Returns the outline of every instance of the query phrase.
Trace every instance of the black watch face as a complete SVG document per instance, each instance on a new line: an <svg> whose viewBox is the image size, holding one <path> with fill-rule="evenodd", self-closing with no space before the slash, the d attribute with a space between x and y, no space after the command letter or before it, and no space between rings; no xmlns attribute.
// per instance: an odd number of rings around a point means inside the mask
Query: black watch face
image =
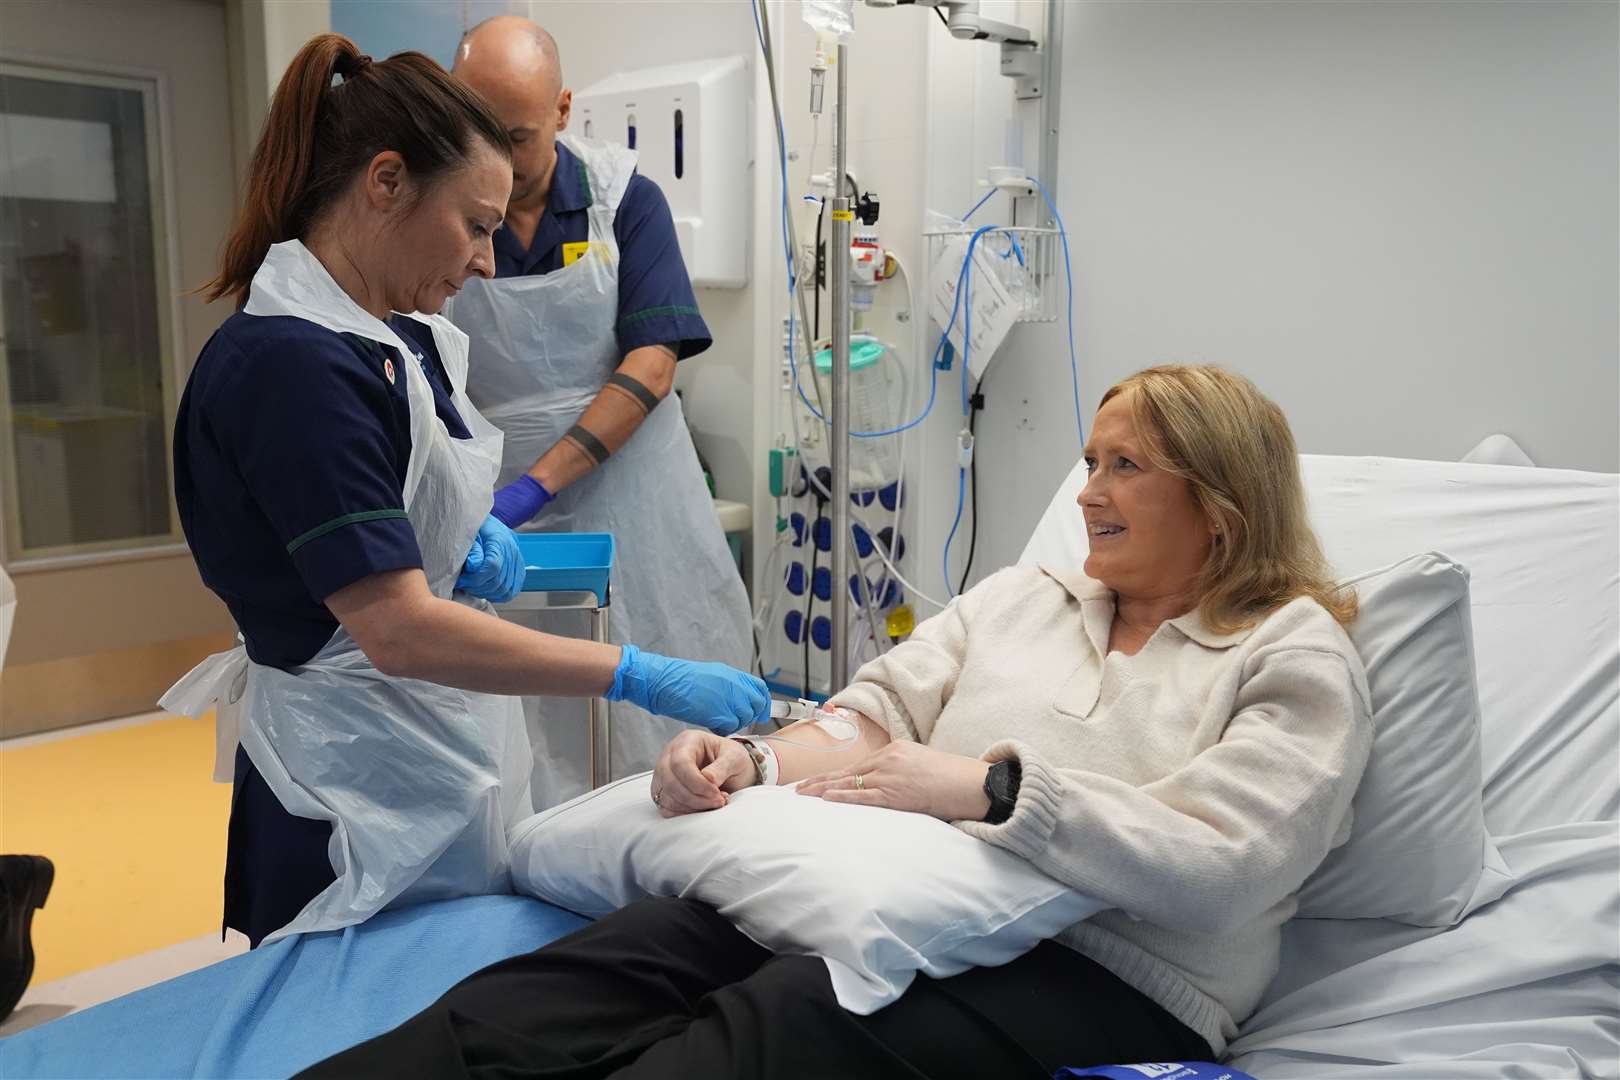
<svg viewBox="0 0 1620 1080"><path fill-rule="evenodd" d="M1005 761L1000 761L992 765L988 774L988 779L991 787L993 799L1000 804L1011 801L1010 784L1010 769Z"/></svg>

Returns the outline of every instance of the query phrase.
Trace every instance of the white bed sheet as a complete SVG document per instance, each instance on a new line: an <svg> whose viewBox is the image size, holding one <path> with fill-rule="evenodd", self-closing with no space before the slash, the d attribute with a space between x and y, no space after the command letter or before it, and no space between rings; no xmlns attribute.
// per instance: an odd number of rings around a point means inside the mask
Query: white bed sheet
<svg viewBox="0 0 1620 1080"><path fill-rule="evenodd" d="M1315 1080L1322 1077L1409 1080L1608 1077L1620 1076L1620 947L1615 942L1620 913L1620 851L1612 822L1551 826L1496 841L1518 878L1507 894L1450 929L1417 928L1382 920L1294 920L1284 927L1283 967L1258 1011L1229 1049L1231 1064L1263 1080Z"/></svg>
<svg viewBox="0 0 1620 1080"><path fill-rule="evenodd" d="M1429 549L1443 552L1470 569L1474 640L1481 708L1485 820L1515 881L1505 895L1449 929L1411 927L1382 920L1297 920L1284 927L1283 968L1231 1050L1234 1065L1264 1080L1313 1080L1320 1077L1416 1080L1540 1077L1620 1077L1620 663L1620 476L1493 465L1304 455L1301 460L1315 527L1337 572L1348 577ZM1087 541L1074 500L1085 479L1078 466L1055 496L1022 561L1080 566Z"/></svg>

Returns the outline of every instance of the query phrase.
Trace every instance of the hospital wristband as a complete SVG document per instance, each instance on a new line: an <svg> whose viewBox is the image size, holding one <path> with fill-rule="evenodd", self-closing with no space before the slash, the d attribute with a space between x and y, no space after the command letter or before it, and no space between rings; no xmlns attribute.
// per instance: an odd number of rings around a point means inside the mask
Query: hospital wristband
<svg viewBox="0 0 1620 1080"><path fill-rule="evenodd" d="M758 784L762 786L775 786L779 783L780 771L779 762L774 750L768 743L748 736L730 736L733 740L742 744L755 765Z"/></svg>

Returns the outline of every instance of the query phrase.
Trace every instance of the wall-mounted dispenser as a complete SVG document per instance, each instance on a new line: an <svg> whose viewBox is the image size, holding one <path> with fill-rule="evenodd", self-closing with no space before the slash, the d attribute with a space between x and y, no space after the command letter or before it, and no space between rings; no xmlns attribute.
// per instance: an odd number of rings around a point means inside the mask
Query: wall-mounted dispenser
<svg viewBox="0 0 1620 1080"><path fill-rule="evenodd" d="M751 90L747 60L738 56L617 73L574 94L570 130L590 138L623 144L637 151L639 171L660 186L670 205L680 247L694 286L740 287L746 284L752 154L749 109Z"/></svg>

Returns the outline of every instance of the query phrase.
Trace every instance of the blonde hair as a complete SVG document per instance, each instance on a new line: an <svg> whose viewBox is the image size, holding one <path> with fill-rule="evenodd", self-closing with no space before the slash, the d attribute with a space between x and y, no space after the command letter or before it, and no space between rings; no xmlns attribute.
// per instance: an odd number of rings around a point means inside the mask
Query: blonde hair
<svg viewBox="0 0 1620 1080"><path fill-rule="evenodd" d="M1203 512L1218 531L1196 585L1201 617L1216 632L1228 632L1251 625L1298 596L1310 596L1343 625L1354 619L1358 608L1354 591L1337 585L1309 522L1293 433L1282 411L1246 378L1214 366L1165 365L1143 370L1112 386L1102 398L1102 404L1123 395L1131 408L1135 428L1155 466L1188 480Z"/></svg>

